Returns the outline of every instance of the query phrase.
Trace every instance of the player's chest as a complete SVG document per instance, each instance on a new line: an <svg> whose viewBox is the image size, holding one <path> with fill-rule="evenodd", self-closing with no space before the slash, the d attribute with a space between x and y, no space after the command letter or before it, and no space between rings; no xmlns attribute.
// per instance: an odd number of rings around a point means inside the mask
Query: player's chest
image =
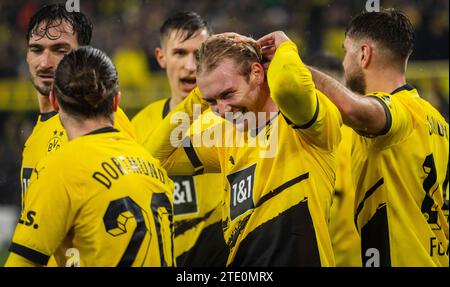
<svg viewBox="0 0 450 287"><path fill-rule="evenodd" d="M278 190L294 179L309 172L306 158L300 151L287 153L282 151L272 157L266 158L261 157L258 148L254 149L246 149L246 152L237 149L226 154L225 173L226 177L225 182L225 202L229 209L229 215L232 220L243 214L247 211L256 207L275 191Z"/></svg>

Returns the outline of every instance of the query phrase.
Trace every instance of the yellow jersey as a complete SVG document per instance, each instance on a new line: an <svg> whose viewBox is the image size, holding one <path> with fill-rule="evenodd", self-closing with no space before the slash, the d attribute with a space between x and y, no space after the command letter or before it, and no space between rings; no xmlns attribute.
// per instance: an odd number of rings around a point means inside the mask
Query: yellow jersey
<svg viewBox="0 0 450 287"><path fill-rule="evenodd" d="M334 266L335 262L328 227L332 197L334 192L336 161L336 150L340 140L340 126L342 121L338 109L319 91L315 90L311 75L298 74L299 70L309 72L298 57L298 52L294 43L289 41L280 45L269 67L269 87L277 86L279 94L285 92L282 88L290 88L299 94L288 94L294 97L302 98L308 96L315 105L312 118L305 125L297 126L283 114L277 112L263 127L251 131L248 137L246 132L238 131L234 124L227 122L218 125L217 133L211 132L203 139L214 135L219 144L209 145L199 145L195 134L183 141L183 146L175 149L168 141L171 131L163 131L175 127L166 120L158 131L167 132L158 139L144 143L162 163L169 170L177 170L181 172L208 172L218 170L222 172L225 193L222 218L226 242L230 248L230 255L226 266ZM194 90L180 106L191 115L191 104L201 102L200 90ZM273 81L287 81L283 76L294 77L292 86L282 85L274 85ZM302 87L309 85L312 89L308 95L304 95L301 88L297 89L299 82ZM279 100L280 111L286 104ZM271 96L275 98L276 94L271 88ZM298 113L307 107L299 106Z"/></svg>
<svg viewBox="0 0 450 287"><path fill-rule="evenodd" d="M439 112L427 102L419 97L418 91L408 84L391 93L375 93L368 95L376 98L384 107L387 117L387 125L382 134L376 137L369 137L355 134L353 138L352 157L352 173L356 190L355 221L362 240L361 252L364 266L449 266L448 245L449 236L448 211L448 194L449 126Z"/></svg>
<svg viewBox="0 0 450 287"><path fill-rule="evenodd" d="M338 147L337 156L338 166L337 164L335 191L331 208L330 223L330 233L337 267L361 267L361 241L354 222L354 212L355 192L351 175L351 152L353 131L350 127L343 125L341 128L342 140Z"/></svg>
<svg viewBox="0 0 450 287"><path fill-rule="evenodd" d="M225 267L228 257L229 251L224 239L221 222L223 191L220 181L224 178L218 173L201 174L194 176L173 174L169 173L170 178L174 181L174 191L173 195L174 209L174 254L178 267ZM141 111L131 120L139 143L143 143L147 139L159 136L154 131L170 111L169 103L171 99L163 99L149 105Z"/></svg>
<svg viewBox="0 0 450 287"><path fill-rule="evenodd" d="M23 208L25 195L32 171L39 161L58 150L68 141L64 127L62 125L57 112L49 112L51 113L40 114L31 134L25 143L22 156L22 161L20 174L22 191L22 210ZM119 130L127 134L132 138L135 138L134 131L128 118L121 108L119 108L115 114L115 127Z"/></svg>
<svg viewBox="0 0 450 287"><path fill-rule="evenodd" d="M52 254L59 266L173 266L172 241L172 194L173 184L157 160L150 156L146 150L127 136L112 128L103 128L82 136L64 144L64 148L40 162L33 171L25 201L25 206L12 240L10 251L40 265L46 265Z"/></svg>

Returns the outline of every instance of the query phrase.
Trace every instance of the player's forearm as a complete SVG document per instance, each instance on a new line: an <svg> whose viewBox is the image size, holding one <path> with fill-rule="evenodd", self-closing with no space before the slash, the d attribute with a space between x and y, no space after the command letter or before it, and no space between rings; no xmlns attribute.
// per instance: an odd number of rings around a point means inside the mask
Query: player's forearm
<svg viewBox="0 0 450 287"><path fill-rule="evenodd" d="M190 174L194 172L193 167L189 164L189 160L184 153L182 144L181 143L181 139L185 138L188 134L189 128L189 121L186 115L184 123L179 123L176 119L178 118L176 114L172 119L173 114L171 112L161 123L157 129L143 142L143 146L149 151L151 155L160 160L162 166L167 170L168 174L172 174L175 170L181 174ZM180 166L183 166L184 172L180 172Z"/></svg>
<svg viewBox="0 0 450 287"><path fill-rule="evenodd" d="M11 252L4 266L5 267L41 267L41 265L39 265L33 262L28 260L25 258L21 256Z"/></svg>
<svg viewBox="0 0 450 287"><path fill-rule="evenodd" d="M193 166L189 164L189 159L183 150L182 141L184 139L189 135L189 128L196 116L198 116L208 105L202 102L200 94L197 88L195 88L188 97L166 116L159 126L148 138L143 141L143 145L154 157L158 159L169 174L176 172L179 174L189 174L194 172ZM199 109L195 112L195 104Z"/></svg>
<svg viewBox="0 0 450 287"><path fill-rule="evenodd" d="M268 82L272 97L275 102L283 114L296 125L301 126L306 124L313 119L317 106L317 101L314 83L309 69L304 65L299 56L297 48L293 42L288 41L281 44L278 48L272 62L269 67L268 76Z"/></svg>
<svg viewBox="0 0 450 287"><path fill-rule="evenodd" d="M386 122L386 115L384 110L380 103L374 99L357 94L351 91L338 81L314 68L308 67L311 71L316 88L321 91L336 105L340 112L344 123L349 126L358 131L363 131L364 133L376 135L385 128Z"/></svg>

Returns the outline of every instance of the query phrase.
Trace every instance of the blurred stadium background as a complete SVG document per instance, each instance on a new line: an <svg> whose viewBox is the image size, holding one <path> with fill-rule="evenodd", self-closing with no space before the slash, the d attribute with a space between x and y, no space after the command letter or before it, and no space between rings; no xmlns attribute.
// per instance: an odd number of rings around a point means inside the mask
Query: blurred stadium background
<svg viewBox="0 0 450 287"><path fill-rule="evenodd" d="M366 0L222 0L210 1L188 0L80 0L81 8L94 22L94 29L92 45L106 51L113 59L118 68L122 93L122 106L130 118L140 109L152 101L170 96L164 72L159 67L154 57L154 48L159 44L159 27L167 16L178 11L195 11L209 21L215 32L233 31L257 38L275 30L283 30L298 44L303 58L318 50L326 50L342 58L343 52L341 47L346 25L352 17L365 9ZM33 127L38 107L34 90L29 80L25 59L26 49L26 29L30 17L44 4L65 1L23 0L0 0L0 267L5 258L8 244L19 213L20 192L19 171L22 147ZM392 7L401 9L406 12L415 26L416 34L416 46L409 65L408 81L419 89L421 96L429 100L441 111L448 121L449 93L449 0L380 0L382 7Z"/></svg>

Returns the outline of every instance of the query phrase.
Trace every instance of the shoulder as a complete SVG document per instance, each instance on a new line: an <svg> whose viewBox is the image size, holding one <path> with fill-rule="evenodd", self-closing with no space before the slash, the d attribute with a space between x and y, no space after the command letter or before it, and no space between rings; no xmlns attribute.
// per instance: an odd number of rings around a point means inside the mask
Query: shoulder
<svg viewBox="0 0 450 287"><path fill-rule="evenodd" d="M162 99L148 105L134 116L132 120L133 125L134 125L143 121L148 120L154 118L163 118L163 113L164 107L168 99Z"/></svg>

